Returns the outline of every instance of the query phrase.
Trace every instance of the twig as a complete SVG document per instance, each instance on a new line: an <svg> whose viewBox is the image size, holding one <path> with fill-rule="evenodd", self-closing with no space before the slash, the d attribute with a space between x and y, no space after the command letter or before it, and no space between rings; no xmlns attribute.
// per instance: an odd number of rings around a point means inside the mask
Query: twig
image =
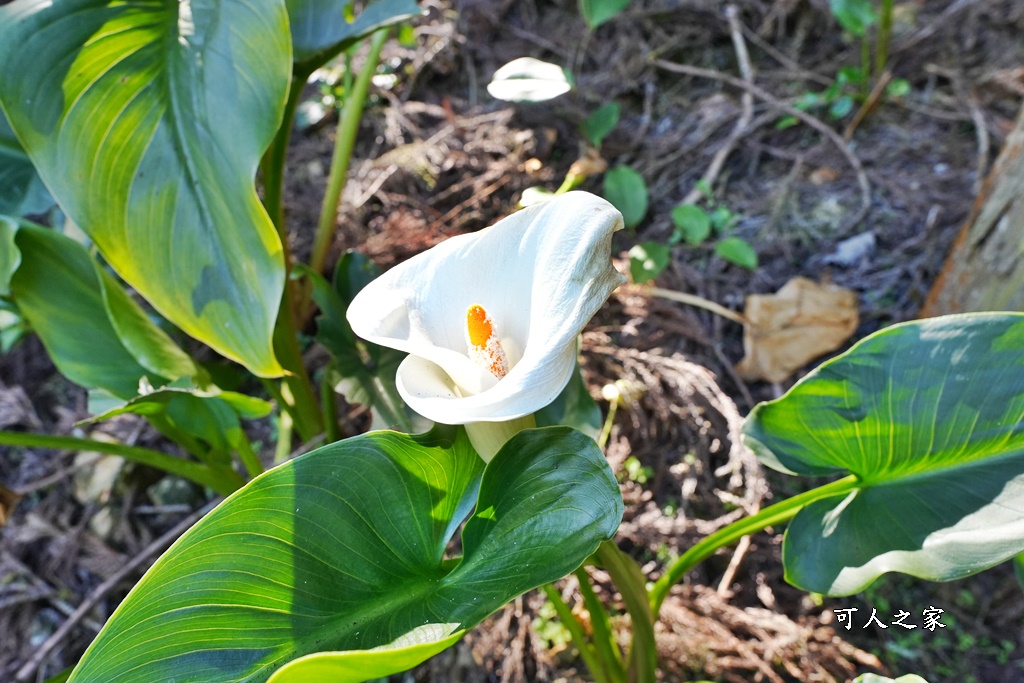
<svg viewBox="0 0 1024 683"><path fill-rule="evenodd" d="M18 671L15 676L16 683L26 683L53 650L60 645L71 630L119 583L157 552L164 548L180 536L215 506L218 500L208 504L185 519L151 543L130 561L98 586L89 595L60 626L32 655L29 659Z"/></svg>
<svg viewBox="0 0 1024 683"><path fill-rule="evenodd" d="M843 138L847 143L851 140L856 130L869 113L876 107L878 102L892 78L892 72L887 70L880 75L870 93L844 131Z"/></svg>
<svg viewBox="0 0 1024 683"><path fill-rule="evenodd" d="M716 180L727 158L750 125L753 115L753 96L749 90L745 90L742 99L742 112L728 138L714 156L700 183L685 196L682 203L689 204L697 202L704 193L699 186L710 187ZM740 72L745 83L753 84L753 73L746 45L744 41L742 28L738 18L738 11L735 5L728 5L725 9L725 15L729 23L731 36L738 62Z"/></svg>
<svg viewBox="0 0 1024 683"><path fill-rule="evenodd" d="M730 593L729 588L741 563L744 556L751 545L750 536L744 536L739 541L727 568L720 581L716 591L718 595L725 597Z"/></svg>
<svg viewBox="0 0 1024 683"><path fill-rule="evenodd" d="M745 37L774 59L792 72L805 80L816 82L821 85L828 86L832 85L833 79L805 69L797 62L788 57L759 36L755 32L745 25L740 25Z"/></svg>
<svg viewBox="0 0 1024 683"><path fill-rule="evenodd" d="M975 130L978 148L976 177L974 183L973 190L975 195L979 194L984 183L987 172L990 145L988 133L984 115L972 93L966 93L964 96L970 111Z"/></svg>
<svg viewBox="0 0 1024 683"><path fill-rule="evenodd" d="M823 134L837 146L856 173L861 193L861 207L839 232L844 232L861 221L866 216L871 204L871 188L861 162L838 133L813 116L781 101L760 87L717 71L688 65L674 63L659 59L653 59L652 64L667 71L719 81L748 91L771 106L796 118Z"/></svg>
<svg viewBox="0 0 1024 683"><path fill-rule="evenodd" d="M656 287L638 289L650 295L698 307L743 325L747 325L748 321L744 316L721 305L699 296Z"/></svg>

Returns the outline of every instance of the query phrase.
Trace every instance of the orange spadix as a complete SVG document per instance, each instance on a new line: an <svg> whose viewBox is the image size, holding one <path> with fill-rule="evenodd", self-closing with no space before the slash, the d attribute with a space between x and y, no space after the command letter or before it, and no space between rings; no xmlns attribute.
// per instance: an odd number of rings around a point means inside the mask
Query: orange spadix
<svg viewBox="0 0 1024 683"><path fill-rule="evenodd" d="M509 369L506 355L501 345L493 320L482 306L475 304L467 308L466 321L466 334L470 357L496 377L500 379L508 373Z"/></svg>

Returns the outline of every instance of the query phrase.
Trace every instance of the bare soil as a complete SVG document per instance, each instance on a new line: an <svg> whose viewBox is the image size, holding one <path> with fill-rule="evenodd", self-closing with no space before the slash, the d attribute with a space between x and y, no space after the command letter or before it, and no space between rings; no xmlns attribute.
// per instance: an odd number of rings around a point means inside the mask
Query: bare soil
<svg viewBox="0 0 1024 683"><path fill-rule="evenodd" d="M737 17L753 74L745 76L723 3L710 0L634 0L624 14L589 35L573 0L426 0L413 47L387 46L384 60L395 83L374 88L339 215L333 254L357 248L386 268L454 234L483 228L514 210L523 190L535 184L554 190L585 147L578 125L597 105L614 100L622 105L622 121L600 150L609 165L627 164L642 174L650 189L650 211L637 229L616 237L620 259L638 241L668 239L671 209L689 194L720 152L725 160L711 183L714 201L739 217L733 231L756 248L761 264L752 272L726 263L708 246L676 248L658 286L696 294L741 311L745 295L775 291L797 274L856 290L862 318L854 340L891 323L915 318L1024 96L1024 4L1017 0L919 0L900 3L889 69L912 86L902 98L882 97L850 134L849 154L811 125L777 129L781 106L828 87L841 67L858 64L859 48L832 21L825 0L769 0L739 3ZM1008 566L945 585L887 576L861 595L839 601L806 595L784 583L781 567L781 528L719 553L697 569L672 593L658 628L664 681L845 681L862 672L919 673L930 681L1024 682L1024 596ZM667 560L733 519L812 485L764 471L736 439L739 423L755 402L778 396L790 384L745 383L732 368L743 355L741 326L720 317L625 288L601 311L584 336L584 372L596 399L603 385L624 378L640 389L630 407L618 413L606 453L621 476L627 510L618 541L656 579ZM0 483L22 497L0 535L0 680L40 680L73 664L148 562L109 592L38 662L32 656L105 579L207 501L204 492L138 468L126 468L90 503L75 498L94 466L74 464L74 454L7 448L0 458ZM585 681L588 675L545 612L543 596L533 592L514 601L451 650L395 681ZM30 338L0 359L0 426L66 434L86 414L84 392L57 375L38 342ZM289 166L287 208L293 254L308 255L333 146L333 118L296 134ZM523 55L567 66L577 79L574 92L544 104L512 106L489 97L484 87L497 67ZM944 609L943 629L862 628L870 613L920 612L929 606ZM124 418L100 427L123 441L166 447L141 422ZM828 258L842 240L871 232L876 246L847 264ZM849 123L816 109L808 113L841 136ZM347 434L365 428L365 416L353 405L346 419ZM833 616L841 608L859 609L850 630ZM745 92L753 92L749 122L740 128ZM609 603L616 601L608 578L594 572ZM253 424L253 433L270 447L268 424ZM623 464L631 457L646 469L630 477ZM567 597L576 596L574 578L559 584ZM602 193L599 175L581 188ZM698 67L705 72L678 73L671 65Z"/></svg>

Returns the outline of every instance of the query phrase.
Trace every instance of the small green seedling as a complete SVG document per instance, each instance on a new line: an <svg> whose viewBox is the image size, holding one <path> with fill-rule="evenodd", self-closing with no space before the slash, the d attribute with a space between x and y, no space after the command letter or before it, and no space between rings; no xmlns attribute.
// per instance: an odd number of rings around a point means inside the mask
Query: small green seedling
<svg viewBox="0 0 1024 683"><path fill-rule="evenodd" d="M600 148L604 138L614 130L620 119L620 106L615 102L609 102L602 105L583 121L581 128L584 137L596 148Z"/></svg>
<svg viewBox="0 0 1024 683"><path fill-rule="evenodd" d="M642 221L648 210L649 198L647 186L643 178L638 172L627 166L618 166L611 169L605 174L603 184L603 191L605 198L615 206L622 214L626 228L633 229Z"/></svg>
<svg viewBox="0 0 1024 683"><path fill-rule="evenodd" d="M578 5L580 13L584 20L589 30L592 31L602 24L614 18L622 12L629 5L629 0L579 0Z"/></svg>
<svg viewBox="0 0 1024 683"><path fill-rule="evenodd" d="M662 273L667 267L670 261L671 251L669 246L656 242L648 241L636 245L629 251L630 261L630 274L634 283L643 284L652 280Z"/></svg>

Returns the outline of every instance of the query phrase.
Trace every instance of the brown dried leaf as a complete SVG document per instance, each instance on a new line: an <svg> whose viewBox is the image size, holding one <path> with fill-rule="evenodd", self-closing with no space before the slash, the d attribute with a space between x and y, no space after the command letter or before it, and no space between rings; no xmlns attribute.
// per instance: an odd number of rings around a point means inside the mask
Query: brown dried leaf
<svg viewBox="0 0 1024 683"><path fill-rule="evenodd" d="M790 279L775 295L752 295L747 297L745 315L748 320L744 335L745 356L735 368L743 379L780 382L811 360L839 347L852 335L859 322L856 294L851 290L832 284L819 284L802 277Z"/></svg>
<svg viewBox="0 0 1024 683"><path fill-rule="evenodd" d="M0 486L0 529L4 526L10 518L13 513L15 507L22 497L21 495L1 485Z"/></svg>

